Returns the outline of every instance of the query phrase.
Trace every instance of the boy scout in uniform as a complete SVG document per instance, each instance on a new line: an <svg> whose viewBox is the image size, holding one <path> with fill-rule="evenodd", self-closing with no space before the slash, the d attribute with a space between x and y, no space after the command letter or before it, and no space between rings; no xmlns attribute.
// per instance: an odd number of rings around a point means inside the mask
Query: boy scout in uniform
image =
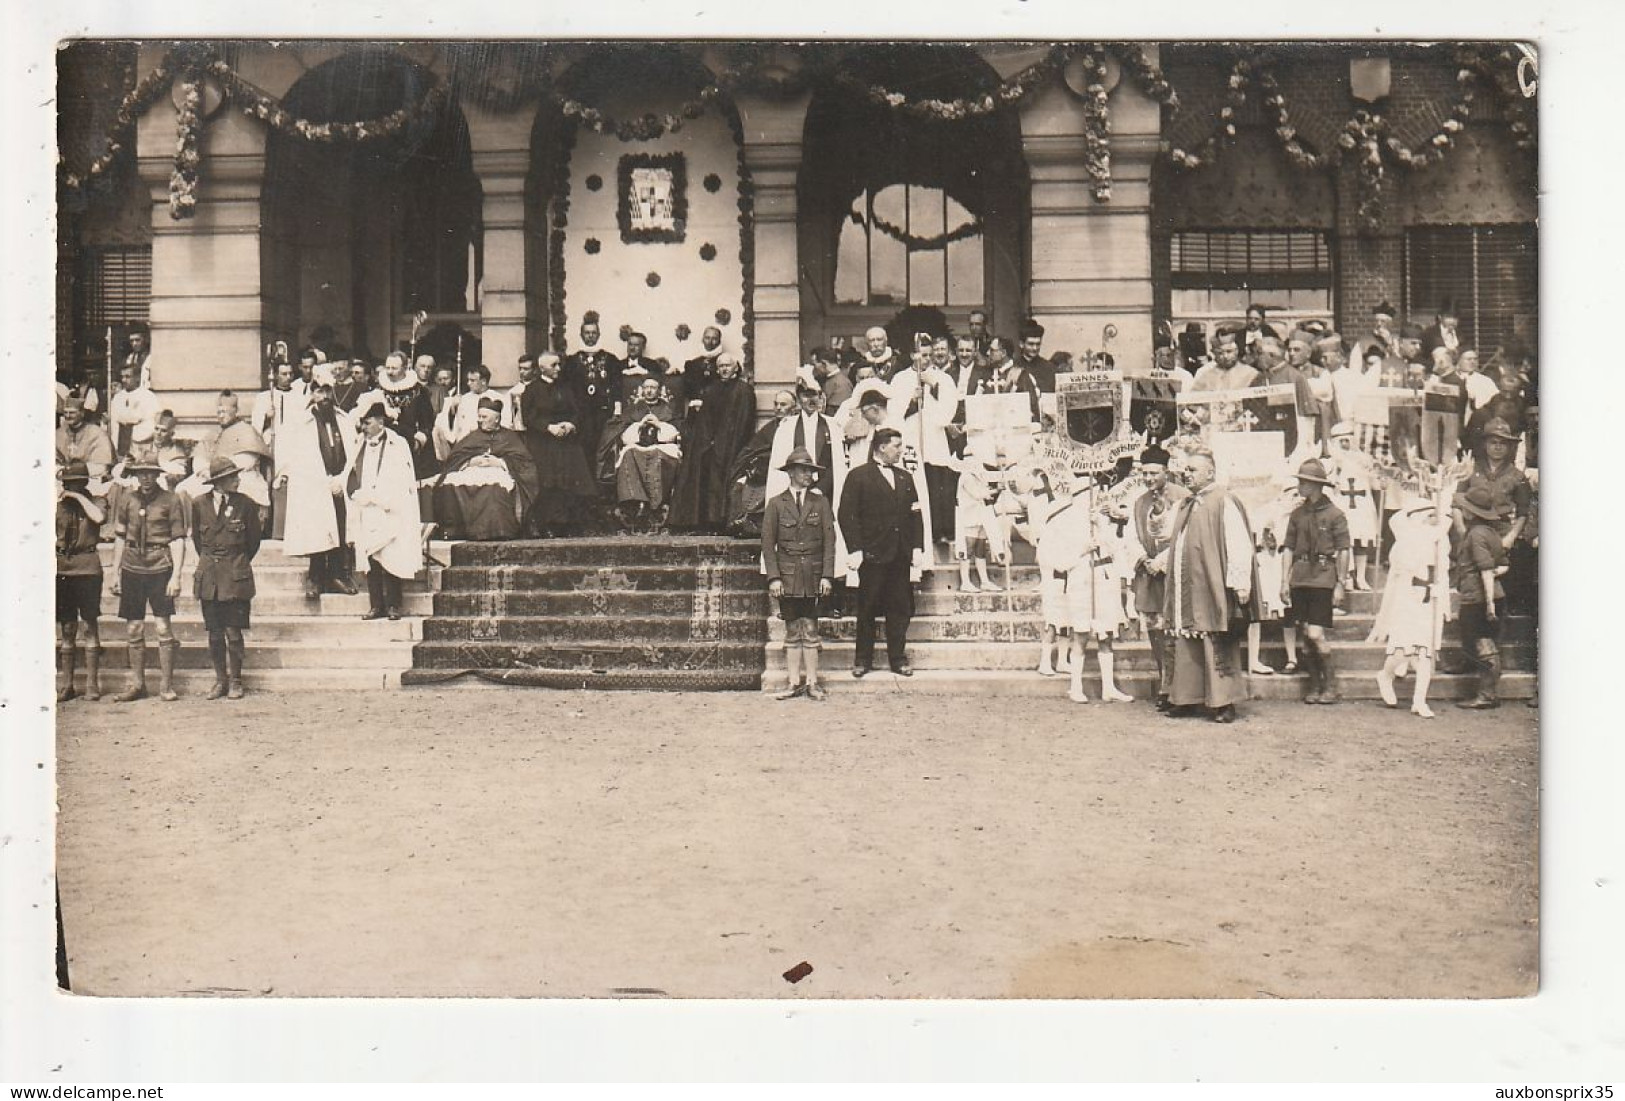
<svg viewBox="0 0 1625 1101"><path fill-rule="evenodd" d="M98 632L103 576L98 547L100 527L106 516L87 490L90 477L86 463L74 460L62 467L56 510L56 616L61 635L61 658L65 679L55 698L62 703L81 695L75 688L76 638L80 621L84 623L86 682L83 699L99 700L99 661L101 650Z"/></svg>
<svg viewBox="0 0 1625 1101"><path fill-rule="evenodd" d="M1461 645L1473 663L1476 682L1474 695L1456 706L1468 709L1491 709L1498 706L1497 688L1502 669L1499 645L1504 594L1500 578L1507 571L1507 549L1497 529L1505 522L1510 506L1487 484L1477 484L1457 496L1455 507L1466 518L1466 531L1455 547L1452 566L1454 585L1458 593Z"/></svg>
<svg viewBox="0 0 1625 1101"><path fill-rule="evenodd" d="M1334 660L1325 633L1333 624L1333 606L1343 598L1343 578L1347 571L1350 543L1347 518L1324 491L1332 484L1319 460L1311 459L1301 465L1297 475L1302 502L1290 516L1282 550L1287 559L1283 574L1283 597L1289 600L1293 619L1303 629L1309 686L1305 704L1336 704L1340 701Z"/></svg>
<svg viewBox="0 0 1625 1101"><path fill-rule="evenodd" d="M261 544L261 531L258 506L238 491L238 468L232 460L222 457L214 459L207 483L211 490L191 502L191 532L199 556L195 574L195 592L200 604L216 680L206 698L210 700L243 698L242 673L244 654L243 630L250 627L250 605L256 589L251 563Z"/></svg>
<svg viewBox="0 0 1625 1101"><path fill-rule="evenodd" d="M818 702L828 695L818 680L818 664L821 645L817 622L819 600L832 594L835 563L835 531L832 503L813 486L822 470L805 447L798 447L792 451L781 467L790 477L791 487L767 502L762 521L762 547L764 572L769 578L769 594L779 601L780 613L786 624L785 659L788 676L788 687L775 697L780 701L804 695Z"/></svg>
<svg viewBox="0 0 1625 1101"><path fill-rule="evenodd" d="M149 604L157 624L157 641L161 681L158 697L168 703L178 698L173 689L173 673L179 641L173 634L172 621L186 555L187 519L185 503L173 492L162 489L157 482L163 471L153 454L141 454L125 465L125 473L138 479L136 490L123 496L114 514L114 542L110 593L120 597L119 616L128 623L127 651L131 685L113 699L122 704L147 697L145 662L145 616Z"/></svg>

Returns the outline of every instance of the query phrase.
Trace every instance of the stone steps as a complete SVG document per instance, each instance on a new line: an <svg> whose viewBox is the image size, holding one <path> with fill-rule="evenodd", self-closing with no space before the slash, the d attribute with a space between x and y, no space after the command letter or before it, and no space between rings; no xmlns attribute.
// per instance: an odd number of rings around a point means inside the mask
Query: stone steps
<svg viewBox="0 0 1625 1101"><path fill-rule="evenodd" d="M465 542L457 544L452 561L454 568L516 566L534 569L553 567L682 567L691 572L699 562L714 560L747 565L756 561L760 547L754 540L735 540L704 536L663 535L659 536L614 536L492 542Z"/></svg>
<svg viewBox="0 0 1625 1101"><path fill-rule="evenodd" d="M580 592L609 594L636 591L695 591L697 565L653 564L646 565L561 563L468 567L459 561L437 580L442 592ZM714 585L723 591L763 592L766 586L754 565L735 563L714 568Z"/></svg>
<svg viewBox="0 0 1625 1101"><path fill-rule="evenodd" d="M767 640L767 620L761 615L723 615L712 618L692 615L641 615L621 617L513 615L510 610L506 616L494 617L437 615L425 622L424 641L517 642L565 642L620 647L633 644L705 641L746 642L762 646Z"/></svg>
<svg viewBox="0 0 1625 1101"><path fill-rule="evenodd" d="M766 619L769 604L764 592L752 590L705 594L697 609L695 590L649 589L615 591L593 590L482 591L464 590L436 593L432 610L437 617L564 617L614 624L635 616L692 617L697 610L706 615L714 598L717 615Z"/></svg>
<svg viewBox="0 0 1625 1101"><path fill-rule="evenodd" d="M329 641L323 628L312 625L297 641L285 639L263 640L256 638L255 630L245 631L245 670L293 669L310 670L368 670L397 673L411 664L414 643L408 639L365 643ZM183 637L176 658L176 669L210 669L211 665L206 639L187 639ZM127 642L122 632L102 635L103 669L127 669ZM157 648L153 633L149 628L145 649L146 666L154 671L158 668Z"/></svg>
<svg viewBox="0 0 1625 1101"><path fill-rule="evenodd" d="M884 663L861 680L851 677L849 667L827 659L821 665L820 680L832 694L894 694L921 696L978 696L1048 698L1067 703L1068 677L1064 674L1044 678L1032 670L916 670L911 677L900 677L885 669ZM1249 698L1260 700L1300 700L1307 690L1307 678L1302 676L1248 677ZM1156 694L1156 676L1150 672L1124 671L1119 667L1114 676L1119 689L1135 697L1137 702L1123 707L1147 707ZM1437 674L1430 685L1429 698L1434 704L1472 697L1476 684L1471 676ZM1381 699L1374 677L1342 673L1337 677L1340 694L1349 702L1376 701ZM1503 674L1497 691L1501 700L1525 700L1534 696L1537 678L1530 672ZM1092 657L1082 683L1094 706L1109 706L1100 701L1100 681ZM763 693L774 694L785 685L783 669L764 675ZM1402 705L1398 714L1406 718L1411 680L1399 680L1397 693Z"/></svg>
<svg viewBox="0 0 1625 1101"><path fill-rule="evenodd" d="M295 617L318 621L330 619L339 620L353 618L357 620L369 610L369 600L363 584L357 595L325 594L313 600L296 591L275 591L255 595L252 606L252 619L257 624L262 617ZM432 614L434 607L434 592L403 590L402 611L406 617L421 617ZM199 605L188 587L184 587L177 601L177 618L200 616ZM120 599L108 593L104 587L101 609L103 621L114 618L122 634L122 620L116 620Z"/></svg>
<svg viewBox="0 0 1625 1101"><path fill-rule="evenodd" d="M381 620L365 621L357 617L326 614L261 614L262 601L256 597L251 614L252 627L244 636L249 645L288 642L320 642L331 646L370 645L419 641L422 618L409 616L397 621ZM201 617L186 608L171 619L176 636L186 645L206 643L207 636ZM104 646L126 638L126 623L115 616L107 615L100 620L99 629ZM148 627L147 634L149 640L155 637L154 628Z"/></svg>
<svg viewBox="0 0 1625 1101"><path fill-rule="evenodd" d="M349 668L257 668L250 660L245 663L243 682L248 693L347 692L394 688L400 685L401 670ZM153 696L134 705L113 705L110 697L127 687L127 668L121 653L116 667L104 659L99 679L103 696L99 702L73 701L61 706L72 708L102 706L159 707L163 704ZM212 670L204 668L178 668L174 675L174 689L183 698L202 698L215 683ZM157 686L155 665L148 677L148 693L156 693ZM83 691L86 677L81 666L75 678L77 690ZM232 701L222 701L224 707Z"/></svg>

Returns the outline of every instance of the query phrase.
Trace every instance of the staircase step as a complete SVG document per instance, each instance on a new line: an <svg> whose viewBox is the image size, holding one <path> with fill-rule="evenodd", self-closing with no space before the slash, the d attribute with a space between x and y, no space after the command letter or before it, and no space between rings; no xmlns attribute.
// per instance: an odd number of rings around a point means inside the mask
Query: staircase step
<svg viewBox="0 0 1625 1101"><path fill-rule="evenodd" d="M369 600L364 589L354 596L340 594L325 594L315 600L308 599L298 592L274 592L255 596L252 606L252 617L256 622L261 616L284 617L301 617L317 621L324 618L359 617L369 611ZM432 613L434 594L428 591L404 591L401 610L409 617L422 617ZM177 601L177 615L198 616L199 605L188 587L184 587ZM120 599L108 593L104 587L101 609L104 619L116 617Z"/></svg>
<svg viewBox="0 0 1625 1101"><path fill-rule="evenodd" d="M625 672L675 670L761 672L765 651L762 642L666 642L637 644L457 641L425 641L415 645L410 664L417 669L461 669L560 670L586 674L600 669Z"/></svg>
<svg viewBox="0 0 1625 1101"><path fill-rule="evenodd" d="M756 541L694 536L669 536L647 537L624 536L493 542L459 542L452 552L452 567L553 566L603 567L608 566L685 566L691 574L697 561L713 560L754 567L761 549Z"/></svg>
<svg viewBox="0 0 1625 1101"><path fill-rule="evenodd" d="M832 694L862 694L893 693L924 696L960 696L1048 698L1065 703L1068 684L1066 676L1042 677L1031 671L961 670L917 669L912 677L903 678L881 667L863 678L854 679L845 665L826 659L821 665L821 681ZM1082 684L1094 707L1132 709L1148 708L1155 695L1156 677L1144 672L1117 673L1118 688L1137 698L1135 704L1111 705L1101 703L1099 676L1085 675ZM1303 678L1251 678L1249 684L1250 698L1264 700L1300 700L1307 688ZM1470 697L1475 689L1474 677L1437 674L1431 684L1430 699L1436 708L1442 703ZM1374 678L1339 675L1338 690L1349 703L1362 706L1380 698ZM1508 673L1501 678L1498 693L1503 700L1526 700L1534 695L1536 683L1533 673ZM784 687L784 671L771 669L763 676L763 692L773 693ZM1320 717L1321 726L1329 725L1338 712L1327 708ZM1399 682L1401 702L1408 700L1409 681ZM1409 720L1408 704L1395 714Z"/></svg>
<svg viewBox="0 0 1625 1101"><path fill-rule="evenodd" d="M416 641L420 639L422 618L406 617L398 621L380 620L366 621L354 616L261 614L261 600L256 597L251 616L252 627L244 637L257 645L287 642L309 642L332 646L364 645ZM201 618L189 611L176 615L171 622L176 634L184 644L206 644L207 634ZM114 616L104 616L98 625L103 644L126 638L126 623ZM153 629L148 628L148 639L155 637Z"/></svg>
<svg viewBox="0 0 1625 1101"><path fill-rule="evenodd" d="M255 631L251 629L245 633L245 667L268 669L368 669L397 671L411 666L413 641L333 644L319 637L298 641L263 641L255 637ZM212 666L206 642L183 640L176 656L176 669L206 669ZM103 635L102 669L127 669L127 640L121 635ZM145 650L146 667L153 670L158 668L157 647L149 630Z"/></svg>
<svg viewBox="0 0 1625 1101"><path fill-rule="evenodd" d="M761 671L741 669L606 669L584 670L577 668L480 668L447 670L415 668L401 672L401 684L408 688L490 688L513 687L570 690L680 691L756 691L761 683Z"/></svg>
<svg viewBox="0 0 1625 1101"><path fill-rule="evenodd" d="M490 617L438 615L425 623L424 641L522 642L575 643L622 646L632 644L701 641L747 642L761 645L767 640L767 620L759 615L742 616L648 615L615 618L587 616L531 616L509 614Z"/></svg>
<svg viewBox="0 0 1625 1101"><path fill-rule="evenodd" d="M256 666L250 657L245 663L243 682L248 693L341 692L394 688L400 685L400 668L386 670L358 668L272 668ZM108 706L139 707L163 707L155 696L134 704L120 705L112 703L111 696L126 689L126 666L111 667L104 661L100 676L101 700L94 702L77 700L57 706L72 708ZM201 698L214 684L213 670L198 668L178 668L174 675L174 689L184 699ZM83 691L85 679L82 669L75 678L76 688ZM148 691L155 694L157 686L155 679L149 675ZM221 706L230 706L233 701L220 701Z"/></svg>
<svg viewBox="0 0 1625 1101"><path fill-rule="evenodd" d="M707 614L714 610L718 615L765 618L769 609L765 591L729 591L697 593L693 590L630 589L619 591L593 590L537 591L463 591L441 592L434 597L434 613L439 616L549 616L594 618L611 621L634 616L693 616L698 609Z"/></svg>
<svg viewBox="0 0 1625 1101"><path fill-rule="evenodd" d="M682 590L692 592L699 581L696 565L592 565L569 563L545 565L456 566L444 571L438 581L443 592L493 591L516 592L551 591L577 591L604 593L651 590L665 591ZM716 568L707 576L704 587L725 590L749 591L765 589L765 584L754 565L732 564Z"/></svg>
<svg viewBox="0 0 1625 1101"><path fill-rule="evenodd" d="M294 556L286 554L283 549L284 543L279 540L263 540L253 562L256 571L267 568L283 568L304 570L308 568L308 559L303 556ZM453 549L460 544L454 541L432 540L430 546L430 553L441 562L449 562ZM113 544L109 541L101 543L98 549L104 567L110 567ZM193 556L190 547L187 556Z"/></svg>

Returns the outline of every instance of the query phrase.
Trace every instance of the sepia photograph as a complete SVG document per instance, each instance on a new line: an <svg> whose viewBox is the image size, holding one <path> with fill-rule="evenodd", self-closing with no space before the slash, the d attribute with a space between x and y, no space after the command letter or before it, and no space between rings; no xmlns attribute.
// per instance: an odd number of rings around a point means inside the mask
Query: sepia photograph
<svg viewBox="0 0 1625 1101"><path fill-rule="evenodd" d="M55 383L57 982L75 995L120 998L436 997L588 999L1491 999L1533 996L1540 985L1538 51L1515 40L76 40L58 47Z"/></svg>

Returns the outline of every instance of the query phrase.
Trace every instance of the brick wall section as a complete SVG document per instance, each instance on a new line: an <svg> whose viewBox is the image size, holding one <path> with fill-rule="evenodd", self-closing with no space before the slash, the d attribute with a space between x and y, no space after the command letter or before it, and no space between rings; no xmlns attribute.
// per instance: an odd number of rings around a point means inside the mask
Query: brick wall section
<svg viewBox="0 0 1625 1101"><path fill-rule="evenodd" d="M1331 225L1337 259L1336 317L1340 331L1352 337L1367 331L1372 308L1383 300L1402 304L1404 228L1421 204L1411 201L1418 189L1438 189L1445 174L1473 171L1482 182L1454 189L1461 199L1450 220L1520 220L1534 205L1534 169L1528 158L1514 150L1505 133L1501 94L1481 80L1473 107L1473 149L1464 153L1461 143L1441 164L1414 175L1388 164L1382 223L1373 228L1357 223L1359 183L1354 164L1344 164L1329 173L1333 193ZM1205 168L1186 173L1161 164L1153 177L1153 272L1156 317L1167 317L1170 303L1165 237L1175 226L1318 223L1318 185L1299 180L1264 122L1256 86L1251 87L1247 106L1237 114L1238 139ZM1275 48L1273 68L1286 100L1290 119L1307 148L1328 152L1358 105L1351 98L1347 60L1370 47L1281 45ZM1435 134L1460 96L1453 46L1385 46L1380 52L1391 59L1391 91L1381 109L1395 137L1414 148ZM1181 111L1165 121L1164 136L1170 146L1194 151L1216 128L1219 110L1227 103L1227 79L1236 52L1227 46L1163 46L1163 68L1181 97ZM1283 205L1303 213L1282 218L1262 215L1258 195L1236 192L1235 158L1274 157L1281 165L1270 190ZM1474 162L1486 155L1508 162L1500 172L1479 172Z"/></svg>

